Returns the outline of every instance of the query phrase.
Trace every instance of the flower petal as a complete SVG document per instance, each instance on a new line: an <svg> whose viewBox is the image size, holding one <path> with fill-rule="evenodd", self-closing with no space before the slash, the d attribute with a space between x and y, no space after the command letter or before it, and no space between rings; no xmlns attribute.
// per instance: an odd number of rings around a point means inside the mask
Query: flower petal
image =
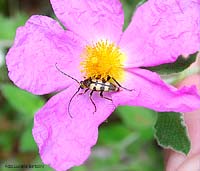
<svg viewBox="0 0 200 171"><path fill-rule="evenodd" d="M132 19L131 23L125 32L120 43L120 47L127 53L128 58L125 65L127 67L155 66L160 64L174 62L178 56L191 54L197 52L200 48L200 4L198 0L149 0L138 8Z"/></svg>
<svg viewBox="0 0 200 171"><path fill-rule="evenodd" d="M82 164L88 157L91 151L91 147L96 143L98 134L98 126L111 114L115 107L113 105L109 100L104 99L100 99L99 95L95 93L92 96L98 110L94 113L94 107L89 99L89 95L87 93L83 95L77 95L73 100L70 106L70 112L73 117L72 119L68 113L68 105L70 99L77 90L77 87L71 85L69 88L53 97L52 97L42 109L39 110L35 116L33 132L33 136L39 147L39 151L42 159L44 163L49 165L55 169L59 171L69 169L70 167Z"/></svg>
<svg viewBox="0 0 200 171"><path fill-rule="evenodd" d="M23 27L18 28L14 44L7 54L6 61L9 73L9 77L15 84L21 88L36 94L43 94L61 90L70 84L73 80L67 77L57 70L55 64L57 63L58 67L73 77L80 78L80 74L78 67L80 61L79 57L81 49L80 46L80 41L72 32L64 31L60 25L54 20L48 17L42 16L32 16Z"/></svg>
<svg viewBox="0 0 200 171"><path fill-rule="evenodd" d="M122 105L141 106L149 108L158 111L165 111L184 112L191 111L200 107L200 97L197 93L195 86L189 87L182 87L180 90L163 82L157 74L147 70L139 69L132 69L130 74L127 71L127 79L123 86L131 89L135 89L132 92L124 90L118 93L113 93L112 97L114 105Z"/></svg>
<svg viewBox="0 0 200 171"><path fill-rule="evenodd" d="M51 0L52 6L56 15L60 20L66 28L78 34L91 43L101 39L107 39L114 42L118 41L121 34L124 21L124 17L122 7L119 0L77 0Z"/></svg>

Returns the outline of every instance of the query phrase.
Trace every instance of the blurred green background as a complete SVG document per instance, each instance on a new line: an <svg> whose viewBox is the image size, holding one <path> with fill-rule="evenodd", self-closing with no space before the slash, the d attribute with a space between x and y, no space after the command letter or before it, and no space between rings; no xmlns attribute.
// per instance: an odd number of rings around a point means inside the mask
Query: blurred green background
<svg viewBox="0 0 200 171"><path fill-rule="evenodd" d="M34 14L41 14L50 16L55 18L53 11L48 0L0 0L0 170L4 171L11 170L4 165L23 164L34 164L41 165L42 163L38 154L38 150L32 136L32 130L34 113L50 98L50 95L42 96L36 96L21 90L13 85L7 75L7 69L5 63L5 55L12 44L14 39L16 28L24 24L29 17ZM108 171L112 170L121 171L163 171L163 162L162 151L157 145L154 139L153 132L153 128L156 118L156 112L147 109L136 107L119 107L106 122L101 125L99 132L99 137L97 145L92 149L92 154L85 164L79 167L75 167L70 171ZM124 28L127 27L136 6L139 2L139 0L121 0L125 13L125 24ZM37 170L48 171L54 170L45 165L43 168L35 168L13 169L16 170L33 171Z"/></svg>

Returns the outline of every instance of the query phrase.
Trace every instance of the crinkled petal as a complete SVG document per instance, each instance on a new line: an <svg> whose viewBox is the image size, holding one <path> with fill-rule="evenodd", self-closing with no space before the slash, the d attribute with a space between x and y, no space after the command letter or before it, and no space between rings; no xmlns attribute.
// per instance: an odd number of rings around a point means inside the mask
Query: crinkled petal
<svg viewBox="0 0 200 171"><path fill-rule="evenodd" d="M107 39L111 41L117 42L119 39L121 34L124 21L124 17L122 7L119 0L62 0L51 0L52 6L56 15L60 20L66 28L80 35L86 40L91 43L99 40L100 39Z"/></svg>
<svg viewBox="0 0 200 171"><path fill-rule="evenodd" d="M80 46L81 40L71 32L66 31L62 29L58 22L48 17L42 16L32 16L23 27L18 28L15 39L14 44L9 51L6 57L6 61L9 73L9 77L15 84L21 88L36 94L44 94L52 92L61 90L69 85L73 81L57 70L55 64L57 63L58 67L73 77L80 78L80 73L78 67L80 60L80 54L81 48Z"/></svg>
<svg viewBox="0 0 200 171"><path fill-rule="evenodd" d="M100 98L98 94L94 92L93 97L95 103L98 110L94 113L94 107L89 99L89 94L87 93L83 95L77 95L73 100L70 107L70 112L73 117L72 119L68 113L68 107L69 101L72 96L77 90L77 86L70 86L69 88L51 98L43 108L39 110L35 116L34 124L33 133L34 138L39 147L40 155L44 163L49 165L58 171L63 171L70 168L70 167L79 165L83 163L88 157L91 152L91 147L96 143L98 135L98 127L112 112L115 108L112 103L108 100Z"/></svg>
<svg viewBox="0 0 200 171"><path fill-rule="evenodd" d="M114 105L120 105L141 106L146 107L158 111L165 111L184 112L191 111L200 107L200 97L197 93L195 86L189 87L182 87L180 90L174 87L163 82L157 74L147 70L139 69L132 69L130 73L126 72L126 82L124 82L123 86L134 90L130 92L130 91L123 90L118 93L113 93L112 97Z"/></svg>
<svg viewBox="0 0 200 171"><path fill-rule="evenodd" d="M124 51L127 55L128 58L125 65L127 68L130 67L153 66L165 63L169 63L175 61L179 55L186 55L194 53L200 49L200 4L199 0L149 0L138 8L135 13L129 26L125 31L120 42L120 46Z"/></svg>

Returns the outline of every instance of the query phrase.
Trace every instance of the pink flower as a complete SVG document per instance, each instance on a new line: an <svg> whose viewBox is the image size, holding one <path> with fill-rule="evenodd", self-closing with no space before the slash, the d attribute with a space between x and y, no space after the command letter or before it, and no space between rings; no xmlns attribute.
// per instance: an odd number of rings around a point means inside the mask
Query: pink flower
<svg viewBox="0 0 200 171"><path fill-rule="evenodd" d="M184 87L179 90L163 82L157 74L138 67L152 66L175 61L180 54L191 54L200 49L200 4L199 0L150 0L138 8L129 26L124 33L122 30L124 18L121 3L117 0L51 0L52 6L56 15L68 30L64 30L57 21L45 16L32 16L25 25L17 30L15 41L6 58L10 79L19 87L35 94L45 94L55 92L59 93L50 99L45 106L36 113L34 122L33 135L39 147L39 152L44 163L49 165L57 170L66 170L73 166L82 164L88 157L91 151L91 147L96 143L98 134L98 126L107 119L117 106L122 105L130 105L147 107L157 111L170 111L183 112L190 111L200 106L200 97L197 93L195 87ZM128 91L121 88L119 92L105 92L105 96L111 98L112 101L101 98L98 93L94 93L92 97L95 103L97 109L94 114L94 106L91 102L89 97L88 92L82 95L76 95L72 101L69 109L73 117L71 118L68 112L69 101L80 85L72 79L64 75L56 68L56 64L59 69L65 73L75 78L79 81L83 81L86 78L101 75L101 79L109 76L113 77L123 86L134 91Z"/></svg>

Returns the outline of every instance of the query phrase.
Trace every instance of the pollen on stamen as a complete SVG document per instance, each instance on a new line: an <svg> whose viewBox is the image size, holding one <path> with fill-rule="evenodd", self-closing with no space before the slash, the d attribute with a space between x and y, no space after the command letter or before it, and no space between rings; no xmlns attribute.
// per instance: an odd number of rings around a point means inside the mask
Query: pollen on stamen
<svg viewBox="0 0 200 171"><path fill-rule="evenodd" d="M124 76L123 63L125 59L125 55L121 52L120 48L113 43L109 43L108 41L104 41L102 40L92 45L87 45L81 55L82 59L83 59L80 65L82 70L81 70L87 78L92 77L92 78L101 76L101 79L107 79L108 74L109 76L114 78L119 81L122 81Z"/></svg>

